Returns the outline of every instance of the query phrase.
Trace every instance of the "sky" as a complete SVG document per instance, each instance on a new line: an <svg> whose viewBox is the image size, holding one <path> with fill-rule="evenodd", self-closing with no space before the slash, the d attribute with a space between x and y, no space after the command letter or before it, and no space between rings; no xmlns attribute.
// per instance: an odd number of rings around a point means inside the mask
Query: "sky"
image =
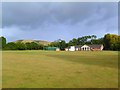
<svg viewBox="0 0 120 90"><path fill-rule="evenodd" d="M99 38L104 36L106 33L118 34L118 3L116 2L3 2L2 5L2 16L1 13L2 19L2 27L0 27L0 31L2 36L6 37L8 43L9 42L24 39L43 40L50 41L54 41L58 39L62 39L68 41L72 39L72 38L76 38L81 37L87 35L95 35Z"/></svg>

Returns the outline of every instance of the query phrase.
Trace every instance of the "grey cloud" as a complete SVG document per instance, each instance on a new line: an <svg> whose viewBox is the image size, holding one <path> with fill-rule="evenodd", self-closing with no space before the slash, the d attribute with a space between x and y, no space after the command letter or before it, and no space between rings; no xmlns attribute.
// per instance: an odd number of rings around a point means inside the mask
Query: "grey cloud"
<svg viewBox="0 0 120 90"><path fill-rule="evenodd" d="M118 19L117 6L118 8L117 3L107 3L103 2L103 3L98 2L94 3L90 2L86 3L79 2L65 2L67 3L49 2L45 3L41 2L37 3L30 2L18 3L13 2L9 3L3 3L2 12L2 21L3 25L2 30L3 28L3 33L1 34L6 37L8 41L14 41L18 39L39 39L44 40L53 41L60 38L63 39L67 40L67 41L75 37L76 38L84 35L88 35L94 34L98 36L99 37L104 35L104 34L109 32L109 33L113 32L117 33L117 21Z"/></svg>
<svg viewBox="0 0 120 90"><path fill-rule="evenodd" d="M110 18L111 15L115 14L114 10L115 6L113 4L115 3L90 3L92 2L86 3L76 2L72 3L68 2L60 3L54 2L44 3L40 2L42 3L25 2L24 3L20 2L22 3L3 3L3 9L2 7L3 14L3 27L6 26L16 25L20 27L20 26L29 27L33 28L41 26L47 24L45 23L52 24L63 23L72 24L72 25L85 20L89 18L94 14L92 13L97 13L100 15L98 16L103 15L103 18L107 19ZM105 13L104 12L103 14L104 10L106 10ZM102 8L103 10L103 11L101 10ZM93 22L94 24L94 21Z"/></svg>
<svg viewBox="0 0 120 90"><path fill-rule="evenodd" d="M116 19L113 21L115 21L118 16L118 4L116 3L108 3L110 4L106 3L108 4L104 3L102 4L101 4L97 7L96 12L97 13L94 13L92 17L91 16L89 20L88 18L86 25L94 25L98 23L104 23L108 20L112 18ZM116 21L115 23L117 23Z"/></svg>

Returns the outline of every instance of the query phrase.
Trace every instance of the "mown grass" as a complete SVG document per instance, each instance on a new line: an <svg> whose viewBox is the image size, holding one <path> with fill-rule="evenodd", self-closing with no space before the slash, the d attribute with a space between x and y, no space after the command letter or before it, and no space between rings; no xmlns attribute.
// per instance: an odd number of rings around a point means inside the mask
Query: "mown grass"
<svg viewBox="0 0 120 90"><path fill-rule="evenodd" d="M2 83L3 88L114 88L118 87L118 52L112 51L99 51L91 52L93 51L83 52L67 52L61 51L63 52L49 51L3 51L3 72Z"/></svg>

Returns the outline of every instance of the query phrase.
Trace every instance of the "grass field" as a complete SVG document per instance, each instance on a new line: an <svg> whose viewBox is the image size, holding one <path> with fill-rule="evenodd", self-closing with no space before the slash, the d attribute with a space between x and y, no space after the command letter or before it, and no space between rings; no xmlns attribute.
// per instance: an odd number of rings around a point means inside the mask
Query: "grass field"
<svg viewBox="0 0 120 90"><path fill-rule="evenodd" d="M73 52L69 52L43 51L3 51L2 55L3 61L2 68L3 66L2 86L4 88L114 88L118 87L118 52L112 51L87 51Z"/></svg>

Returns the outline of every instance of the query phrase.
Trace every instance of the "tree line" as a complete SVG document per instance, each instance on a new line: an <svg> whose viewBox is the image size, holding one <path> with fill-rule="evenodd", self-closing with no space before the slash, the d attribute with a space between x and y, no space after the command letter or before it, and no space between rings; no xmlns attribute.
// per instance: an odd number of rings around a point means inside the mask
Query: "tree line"
<svg viewBox="0 0 120 90"><path fill-rule="evenodd" d="M37 42L26 43L16 42L12 42L6 43L6 38L4 37L0 37L0 44L3 44L1 45L0 46L0 48L4 50L44 50L45 47L57 47L61 49L59 50L63 50L67 47L77 45L81 45L88 44L86 45L99 44L103 44L104 46L104 50L120 50L120 37L119 35L111 34L105 34L104 37L100 38L97 39L97 36L95 35L84 36L76 38L74 38L68 42L67 42L64 40L59 39L54 41L55 42L52 42L46 46L41 44L35 43Z"/></svg>
<svg viewBox="0 0 120 90"><path fill-rule="evenodd" d="M0 37L0 43L2 44L0 48L4 50L43 50L44 45L40 44L38 44L34 42L28 43L30 42L25 43L17 42L12 42L6 43L6 38L2 37Z"/></svg>
<svg viewBox="0 0 120 90"><path fill-rule="evenodd" d="M90 35L92 36L88 35L90 36L83 36L78 38L74 38L67 43L68 42L64 42L66 41L64 40L59 39L51 43L49 46L59 47L61 50L64 50L66 47L78 45L82 45L87 44L87 45L94 44L103 44L103 38L95 39L98 37L95 35Z"/></svg>

